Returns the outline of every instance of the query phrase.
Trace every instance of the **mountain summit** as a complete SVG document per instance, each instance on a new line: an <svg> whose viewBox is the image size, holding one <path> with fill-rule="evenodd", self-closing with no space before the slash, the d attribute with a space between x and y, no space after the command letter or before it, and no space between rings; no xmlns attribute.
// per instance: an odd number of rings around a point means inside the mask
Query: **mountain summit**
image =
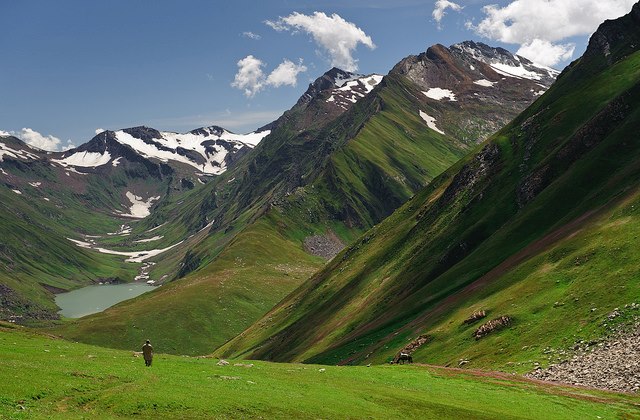
<svg viewBox="0 0 640 420"><path fill-rule="evenodd" d="M537 65L523 57L512 54L506 50L471 41L455 44L448 48L439 44L429 47L426 52L406 57L391 70L391 74L403 75L420 87L434 111L430 116L450 128L444 131L460 138L467 143L476 143L482 141L507 123L551 86L559 72L553 69Z"/></svg>

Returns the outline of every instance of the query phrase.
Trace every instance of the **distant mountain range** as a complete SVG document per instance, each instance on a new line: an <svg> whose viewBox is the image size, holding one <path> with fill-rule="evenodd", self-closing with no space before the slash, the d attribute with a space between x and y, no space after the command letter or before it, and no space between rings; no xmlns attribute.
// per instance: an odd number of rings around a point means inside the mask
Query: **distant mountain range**
<svg viewBox="0 0 640 420"><path fill-rule="evenodd" d="M521 58L479 44L465 43L467 50L435 46L419 56L405 59L386 76L353 74L333 68L313 82L291 110L249 136L254 139L268 132L254 148L251 140L230 137L221 129L196 130L186 135L166 134L146 127L101 133L90 148L83 146L80 152L98 162L111 160L94 170L115 170L114 175L100 177L116 189L110 195L121 199L120 211L130 215L131 195L148 204L149 215L136 223L112 210L113 224L126 222L124 232L119 228L84 227L67 236L86 253L106 253L111 259L121 255L122 270L135 271L120 280L130 280L136 275L163 285L157 290L93 316L61 325L57 332L69 338L120 347L152 334L163 348L175 353L202 354L229 340L259 318L361 234L384 219L472 149L487 136L532 103L551 83L554 71L532 65ZM113 167L120 145L156 167L158 177L146 175L150 168L129 170L122 159ZM225 159L206 148L228 139ZM223 171L218 176L204 176L203 168ZM512 75L499 74L488 63L503 67L503 73L512 68ZM127 259L145 260L145 268L123 261ZM61 159L74 159L78 150L71 150ZM86 180L92 177L70 173Z"/></svg>

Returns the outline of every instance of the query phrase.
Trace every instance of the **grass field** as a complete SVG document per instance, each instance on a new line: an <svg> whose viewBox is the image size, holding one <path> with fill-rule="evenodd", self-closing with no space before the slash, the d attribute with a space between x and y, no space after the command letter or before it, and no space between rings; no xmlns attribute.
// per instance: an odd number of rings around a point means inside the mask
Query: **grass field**
<svg viewBox="0 0 640 420"><path fill-rule="evenodd" d="M422 366L402 366L342 367L241 361L222 366L217 365L218 359L156 354L152 368L146 368L141 358L132 356L134 352L108 349L70 342L36 333L6 324L0 324L0 418L17 419L48 418L231 418L475 418L603 419L640 417L640 397L537 383L514 376L473 373Z"/></svg>

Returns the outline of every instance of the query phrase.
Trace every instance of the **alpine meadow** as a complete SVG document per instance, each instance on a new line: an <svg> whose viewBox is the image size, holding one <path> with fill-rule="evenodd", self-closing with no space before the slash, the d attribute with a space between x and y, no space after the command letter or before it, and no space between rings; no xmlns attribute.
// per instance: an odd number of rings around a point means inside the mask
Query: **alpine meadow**
<svg viewBox="0 0 640 420"><path fill-rule="evenodd" d="M65 0L56 5L30 0L7 8L5 77L0 79L8 106L0 108L0 293L0 418L283 418L559 419L640 418L640 21L640 3L624 0L464 2L434 1L394 3L356 0L333 6L307 0L295 6L285 1L220 5L204 2L115 2L109 6ZM27 126L52 127L69 141L37 132ZM27 55L50 62L46 74ZM31 33L16 31L18 21L28 21ZM87 130L89 140L79 145L74 140Z"/></svg>

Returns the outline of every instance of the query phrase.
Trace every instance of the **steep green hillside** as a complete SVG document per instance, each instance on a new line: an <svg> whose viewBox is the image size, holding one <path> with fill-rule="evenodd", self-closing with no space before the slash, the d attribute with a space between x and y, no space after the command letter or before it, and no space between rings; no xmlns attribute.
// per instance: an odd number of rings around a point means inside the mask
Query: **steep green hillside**
<svg viewBox="0 0 640 420"><path fill-rule="evenodd" d="M0 188L0 238L0 314L2 318L20 321L54 318L58 309L53 302L53 293L78 287L104 278L130 280L135 276L134 267L128 267L113 256L99 255L76 247L67 237L73 237L78 233L72 225L80 219L84 229L117 229L117 223L85 208L79 200L62 196L45 201L37 187L29 186L21 189L22 196L7 188ZM31 195L31 199L24 199L27 194Z"/></svg>
<svg viewBox="0 0 640 420"><path fill-rule="evenodd" d="M588 418L631 418L639 415L638 398L634 396L543 384L507 375L476 374L421 366L328 367L260 362L218 365L216 359L183 357L155 354L152 367L146 369L141 357L132 357L132 352L107 349L69 342L0 325L0 417L15 419L61 418L68 419L93 417L102 418L349 418L472 418L476 419L503 418L559 419ZM164 350L155 345L158 354Z"/></svg>
<svg viewBox="0 0 640 420"><path fill-rule="evenodd" d="M348 243L364 230L381 220L459 158L469 146L429 129L419 115L419 109L429 109L425 98L414 85L402 76L395 75L384 79L376 89L335 120L300 131L295 129L306 114L295 107L274 132L233 168L186 198L167 202L143 224L149 226L169 220L166 229L182 225L187 232L207 226L208 237L198 243L182 245L167 257L159 259L152 276L186 277L153 292L99 314L62 326L57 330L67 337L87 342L125 348L151 334L176 353L200 354L209 352L246 328L324 264L325 260L305 251L305 241L310 237L332 238L333 243Z"/></svg>
<svg viewBox="0 0 640 420"><path fill-rule="evenodd" d="M556 84L530 108L471 155L443 174L385 221L369 231L247 331L218 350L216 354L284 361L289 360L329 363L362 363L386 361L418 335L429 334L429 341L414 354L422 360L449 364L470 358L470 366L498 367L524 371L548 359L547 347L569 347L578 339L601 337L607 312L632 302L639 295L638 274L634 264L637 221L634 214L640 170L640 146L637 129L640 124L640 54L638 50L640 6L636 5L631 15L602 25L593 37L586 55L565 71ZM510 326L477 341L473 332L484 322L504 315L512 318ZM471 326L461 323L476 310L486 310L487 318Z"/></svg>
<svg viewBox="0 0 640 420"><path fill-rule="evenodd" d="M47 153L31 148L16 138L0 137L0 150L4 152L0 158L0 261L0 319L11 319L20 322L57 318L58 308L53 301L54 294L104 280L123 282L132 281L138 272L139 264L125 263L124 258L86 250L74 245L69 239L86 241L89 237L94 241L102 235L108 244L125 241L131 247L132 239L113 234L124 224L134 224L137 220L119 215L127 213L131 204L125 194L130 191L150 197L163 195L172 181L172 177L161 173L158 166L128 150L128 157L120 157L117 165L108 164L97 168L85 167L82 172L55 162L56 153L51 157ZM91 142L84 147L91 147Z"/></svg>

